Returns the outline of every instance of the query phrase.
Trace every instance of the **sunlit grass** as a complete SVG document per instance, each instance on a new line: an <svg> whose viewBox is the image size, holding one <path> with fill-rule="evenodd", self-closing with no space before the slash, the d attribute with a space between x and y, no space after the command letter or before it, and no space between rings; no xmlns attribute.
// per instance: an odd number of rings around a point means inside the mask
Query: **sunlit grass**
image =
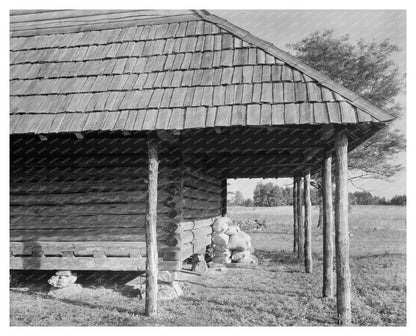
<svg viewBox="0 0 416 336"><path fill-rule="evenodd" d="M180 282L185 294L178 300L159 303L159 317L154 319L143 316L144 302L126 295L120 290L120 281L109 275L103 276L110 283L104 284L85 284L75 293L64 298L54 298L47 295L48 289L44 279L36 287L35 280L29 283L35 285L31 290L23 291L30 284L24 281L11 289L10 321L12 325L101 325L218 326L261 325L265 326L302 325L333 325L337 324L335 301L321 299L322 265L322 234L315 224L313 237L314 269L313 274L304 274L302 266L292 253L292 209L288 207L275 208L229 208L230 217L242 220L246 218L265 220L269 228L263 233L250 233L261 264L255 269L231 269L206 273L199 281L186 281ZM353 290L352 304L354 325L406 325L406 295L405 240L406 234L405 207L354 207L350 215L351 267ZM315 210L313 223L317 223L317 214Z"/></svg>

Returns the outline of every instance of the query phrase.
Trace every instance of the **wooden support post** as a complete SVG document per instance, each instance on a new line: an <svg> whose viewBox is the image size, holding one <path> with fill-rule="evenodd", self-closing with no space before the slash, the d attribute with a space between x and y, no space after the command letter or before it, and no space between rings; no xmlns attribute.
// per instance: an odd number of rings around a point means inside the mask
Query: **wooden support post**
<svg viewBox="0 0 416 336"><path fill-rule="evenodd" d="M351 278L349 264L349 245L348 212L348 192L347 188L348 170L348 139L345 133L341 132L336 134L335 140L336 172L335 180L336 184L335 207L335 239L336 253L337 295L337 312L339 324L344 325L351 325Z"/></svg>
<svg viewBox="0 0 416 336"><path fill-rule="evenodd" d="M295 177L293 180L293 252L296 253L297 249L298 238L297 233L298 229L297 216L297 180Z"/></svg>
<svg viewBox="0 0 416 336"><path fill-rule="evenodd" d="M158 155L158 143L156 134L151 133L148 137L147 141L148 149L149 168L148 173L148 190L147 201L146 224L146 250L147 254L146 265L146 287L145 314L148 316L156 316L157 314L158 273L158 262L157 239L156 229L157 221L157 200L158 178L158 168L159 164Z"/></svg>
<svg viewBox="0 0 416 336"><path fill-rule="evenodd" d="M298 234L298 259L302 260L304 256L304 232L303 221L304 223L303 216L303 207L302 178L298 176L297 181L297 212Z"/></svg>
<svg viewBox="0 0 416 336"><path fill-rule="evenodd" d="M224 177L221 181L221 214L222 216L226 216L227 212L227 178Z"/></svg>
<svg viewBox="0 0 416 336"><path fill-rule="evenodd" d="M332 197L332 175L331 171L332 163L332 157L331 152L327 151L324 155L322 169L322 203L323 207L322 211L323 215L323 297L333 297L333 253L334 255L333 246L333 218L332 214L333 210Z"/></svg>
<svg viewBox="0 0 416 336"><path fill-rule="evenodd" d="M311 273L313 268L312 253L311 243L312 237L312 232L311 234L312 226L311 210L310 185L310 169L308 169L305 174L304 179L304 206L305 210L304 227L304 257L305 273Z"/></svg>

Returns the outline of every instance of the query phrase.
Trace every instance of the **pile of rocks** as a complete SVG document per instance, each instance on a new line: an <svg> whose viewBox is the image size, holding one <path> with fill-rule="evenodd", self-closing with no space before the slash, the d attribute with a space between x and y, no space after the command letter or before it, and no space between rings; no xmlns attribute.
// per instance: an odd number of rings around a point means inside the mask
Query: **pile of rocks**
<svg viewBox="0 0 416 336"><path fill-rule="evenodd" d="M266 228L266 223L263 219L263 221L259 221L258 219L247 219L245 220L241 220L237 221L238 226L242 229L241 230L248 232L260 232L265 230Z"/></svg>
<svg viewBox="0 0 416 336"><path fill-rule="evenodd" d="M254 249L251 243L251 239L249 235L241 230L239 226L230 219L226 217L222 217L217 219L213 225L213 234L214 256L212 262L215 263L229 263L233 262L242 263L257 263L257 259L254 255Z"/></svg>
<svg viewBox="0 0 416 336"><path fill-rule="evenodd" d="M51 277L48 281L48 283L52 286L56 288L63 288L68 287L76 282L77 278L77 274L75 272L67 271L57 271L54 276Z"/></svg>

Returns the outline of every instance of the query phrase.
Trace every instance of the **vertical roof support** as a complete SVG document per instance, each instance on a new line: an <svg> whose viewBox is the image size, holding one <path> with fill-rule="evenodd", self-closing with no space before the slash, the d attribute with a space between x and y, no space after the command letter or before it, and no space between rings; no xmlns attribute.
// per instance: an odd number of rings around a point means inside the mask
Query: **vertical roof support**
<svg viewBox="0 0 416 336"><path fill-rule="evenodd" d="M332 194L332 174L331 170L332 164L332 155L330 151L326 151L324 154L322 166L322 182L323 226L323 297L333 297L333 256L334 252L333 241L333 218L332 211L333 213Z"/></svg>
<svg viewBox="0 0 416 336"><path fill-rule="evenodd" d="M221 181L221 214L223 217L227 215L227 178L225 177L223 177Z"/></svg>
<svg viewBox="0 0 416 336"><path fill-rule="evenodd" d="M157 223L157 201L158 179L158 170L159 166L158 151L158 142L156 133L150 133L147 138L148 156L148 189L147 200L146 223L146 250L147 254L146 265L146 287L145 314L148 316L153 317L157 315L157 304L158 282L158 262L157 239L156 227Z"/></svg>
<svg viewBox="0 0 416 336"><path fill-rule="evenodd" d="M305 210L304 227L304 257L305 273L311 273L313 268L312 253L311 242L312 244L312 232L311 234L312 226L312 221L311 210L312 210L310 193L310 181L311 177L310 173L310 169L308 168L304 176L304 206Z"/></svg>
<svg viewBox="0 0 416 336"><path fill-rule="evenodd" d="M296 178L293 178L293 203L292 201L293 209L293 252L296 253L297 249L298 239L298 235L297 206L297 184L298 182Z"/></svg>
<svg viewBox="0 0 416 336"><path fill-rule="evenodd" d="M336 160L335 169L336 173L335 178L336 187L335 200L335 238L336 254L337 298L337 312L339 324L344 325L351 325L351 278L349 264L349 239L348 216L348 192L347 188L348 170L348 138L344 131L340 130L335 137L335 154Z"/></svg>
<svg viewBox="0 0 416 336"><path fill-rule="evenodd" d="M304 231L303 222L304 224L303 207L302 178L300 177L296 177L297 181L296 186L297 186L297 190L296 194L297 194L297 212L298 234L298 259L302 260L304 256Z"/></svg>

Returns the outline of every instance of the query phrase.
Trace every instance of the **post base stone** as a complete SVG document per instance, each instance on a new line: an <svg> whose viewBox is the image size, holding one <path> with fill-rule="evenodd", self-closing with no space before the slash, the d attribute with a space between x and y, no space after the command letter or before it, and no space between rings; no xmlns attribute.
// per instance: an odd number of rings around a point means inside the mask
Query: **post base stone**
<svg viewBox="0 0 416 336"><path fill-rule="evenodd" d="M52 286L56 288L65 288L75 283L77 279L77 275L75 272L67 271L57 271L56 274L51 277L48 281L48 283Z"/></svg>

